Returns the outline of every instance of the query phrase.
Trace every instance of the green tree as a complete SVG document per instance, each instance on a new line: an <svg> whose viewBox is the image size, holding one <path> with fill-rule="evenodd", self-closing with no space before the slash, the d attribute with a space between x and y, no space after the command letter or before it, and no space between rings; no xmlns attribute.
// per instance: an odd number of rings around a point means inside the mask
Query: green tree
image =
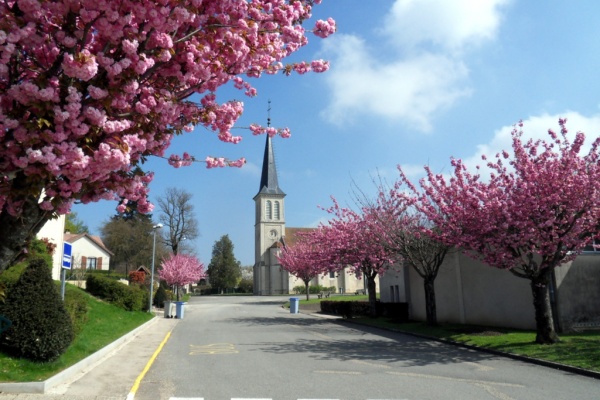
<svg viewBox="0 0 600 400"><path fill-rule="evenodd" d="M89 233L89 228L83 221L79 220L78 216L76 212L72 212L66 215L65 226L65 231L75 234L85 233Z"/></svg>
<svg viewBox="0 0 600 400"><path fill-rule="evenodd" d="M241 278L242 274L240 262L236 260L233 251L234 247L228 235L224 235L213 245L211 262L208 267L207 272L211 286L220 290L236 286Z"/></svg>
<svg viewBox="0 0 600 400"><path fill-rule="evenodd" d="M153 225L152 216L141 214L137 212L125 214L115 215L101 227L101 236L104 243L114 254L111 258L111 268L117 270L126 274L142 265L149 267L151 265L153 242ZM157 239L156 254L157 259L160 260L165 252L161 243Z"/></svg>

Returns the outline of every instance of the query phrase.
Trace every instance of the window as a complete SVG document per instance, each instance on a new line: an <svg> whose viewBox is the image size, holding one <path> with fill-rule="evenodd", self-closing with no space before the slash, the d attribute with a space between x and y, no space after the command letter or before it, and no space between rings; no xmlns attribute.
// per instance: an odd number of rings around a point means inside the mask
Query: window
<svg viewBox="0 0 600 400"><path fill-rule="evenodd" d="M337 277L335 275L335 272L334 271L330 271L329 274L329 278L333 279L333 278Z"/></svg>
<svg viewBox="0 0 600 400"><path fill-rule="evenodd" d="M392 284L390 287L390 302L396 302L396 298L394 290L394 286Z"/></svg>
<svg viewBox="0 0 600 400"><path fill-rule="evenodd" d="M97 258L95 257L88 257L86 261L86 269L91 270L96 270L97 268Z"/></svg>
<svg viewBox="0 0 600 400"><path fill-rule="evenodd" d="M281 219L280 218L280 203L277 201L275 201L274 204L274 218L277 220Z"/></svg>
<svg viewBox="0 0 600 400"><path fill-rule="evenodd" d="M266 218L268 219L272 219L272 203L269 199L267 202L266 200Z"/></svg>

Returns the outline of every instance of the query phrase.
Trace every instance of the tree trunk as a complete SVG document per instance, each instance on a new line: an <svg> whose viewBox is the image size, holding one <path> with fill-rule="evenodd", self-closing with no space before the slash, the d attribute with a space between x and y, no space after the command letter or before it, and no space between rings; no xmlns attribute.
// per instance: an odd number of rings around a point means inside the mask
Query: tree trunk
<svg viewBox="0 0 600 400"><path fill-rule="evenodd" d="M545 268L540 271L540 274L531 280L531 285L533 297L533 302L535 310L536 328L536 343L543 344L553 344L559 342L560 340L555 330L550 300L549 289L550 278L552 270L551 268Z"/></svg>
<svg viewBox="0 0 600 400"><path fill-rule="evenodd" d="M373 318L377 317L377 305L376 286L375 277L377 276L369 276L365 275L367 278L367 284L368 292L370 307L370 316Z"/></svg>
<svg viewBox="0 0 600 400"><path fill-rule="evenodd" d="M306 293L306 300L308 301L310 299L309 295L310 295L309 291L309 287L310 281L305 281Z"/></svg>
<svg viewBox="0 0 600 400"><path fill-rule="evenodd" d="M434 278L424 278L424 286L426 309L426 317L427 325L432 326L437 326L437 318L436 303L434 282Z"/></svg>
<svg viewBox="0 0 600 400"><path fill-rule="evenodd" d="M43 226L50 218L50 213L39 208L37 200L30 196L25 201L23 205L23 213L18 217L11 216L5 209L0 211L0 272L4 271L15 263L23 253L28 244L36 235ZM55 250L62 252L62 249Z"/></svg>

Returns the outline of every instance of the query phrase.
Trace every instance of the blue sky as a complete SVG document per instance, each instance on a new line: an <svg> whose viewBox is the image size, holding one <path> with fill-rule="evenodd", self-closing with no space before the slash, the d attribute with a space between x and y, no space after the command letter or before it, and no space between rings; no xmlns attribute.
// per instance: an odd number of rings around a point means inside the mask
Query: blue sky
<svg viewBox="0 0 600 400"><path fill-rule="evenodd" d="M332 17L337 21L338 33L325 40L309 35L310 44L294 56L294 60L328 59L332 67L327 73L298 76L266 76L253 82L259 95L251 99L228 87L217 93L219 100L237 99L245 102L245 112L238 125L243 128L253 122L266 124L268 99L271 103L272 126L291 128L291 139L274 138L274 143L280 186L286 194L285 213L287 227L312 227L329 216L317 206L331 206L330 196L335 196L342 205L353 205L353 184L369 195L376 191L371 179L379 175L391 182L397 178L396 165L400 164L417 181L427 163L435 172L449 172L449 157L461 158L474 167L482 154L492 155L502 149L510 149L510 132L514 124L523 119L526 136L543 137L548 128L558 129L558 117L568 117L568 128L595 137L600 134L600 4L593 0L532 2L521 0L325 0L314 9L313 20ZM248 163L242 169L232 168L207 170L203 164L176 169L155 158L144 166L156 172L149 199L154 200L170 186L191 192L201 235L194 243L197 255L207 265L210 261L213 244L226 233L235 245L235 257L244 265L254 264L254 196L258 191L265 136L253 137L246 129L234 132L246 136L237 146L219 142L213 133L198 127L195 132L176 138L167 154L188 152L203 160L205 156L246 157ZM95 235L114 212L117 202L104 202L73 207Z"/></svg>

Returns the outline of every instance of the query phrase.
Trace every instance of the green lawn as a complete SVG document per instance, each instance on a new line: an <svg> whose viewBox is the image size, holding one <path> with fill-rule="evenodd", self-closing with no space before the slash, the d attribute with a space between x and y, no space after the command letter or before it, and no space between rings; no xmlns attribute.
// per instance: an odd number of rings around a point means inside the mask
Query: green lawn
<svg viewBox="0 0 600 400"><path fill-rule="evenodd" d="M30 382L43 381L83 359L151 319L153 315L146 312L129 312L101 301L91 296L86 294L89 309L88 316L88 321L82 331L74 341L67 351L56 361L47 363L38 363L22 359L15 359L0 353L0 382ZM76 288L69 288L69 290L81 290Z"/></svg>
<svg viewBox="0 0 600 400"><path fill-rule="evenodd" d="M535 343L535 332L511 329L456 325L442 325L432 328L423 323L414 322L410 323L395 323L383 318L374 319L366 318L357 318L356 322L368 325L444 339L490 349L559 363L590 370L600 372L600 331L588 331L580 333L560 334L561 342L553 345L540 345Z"/></svg>

